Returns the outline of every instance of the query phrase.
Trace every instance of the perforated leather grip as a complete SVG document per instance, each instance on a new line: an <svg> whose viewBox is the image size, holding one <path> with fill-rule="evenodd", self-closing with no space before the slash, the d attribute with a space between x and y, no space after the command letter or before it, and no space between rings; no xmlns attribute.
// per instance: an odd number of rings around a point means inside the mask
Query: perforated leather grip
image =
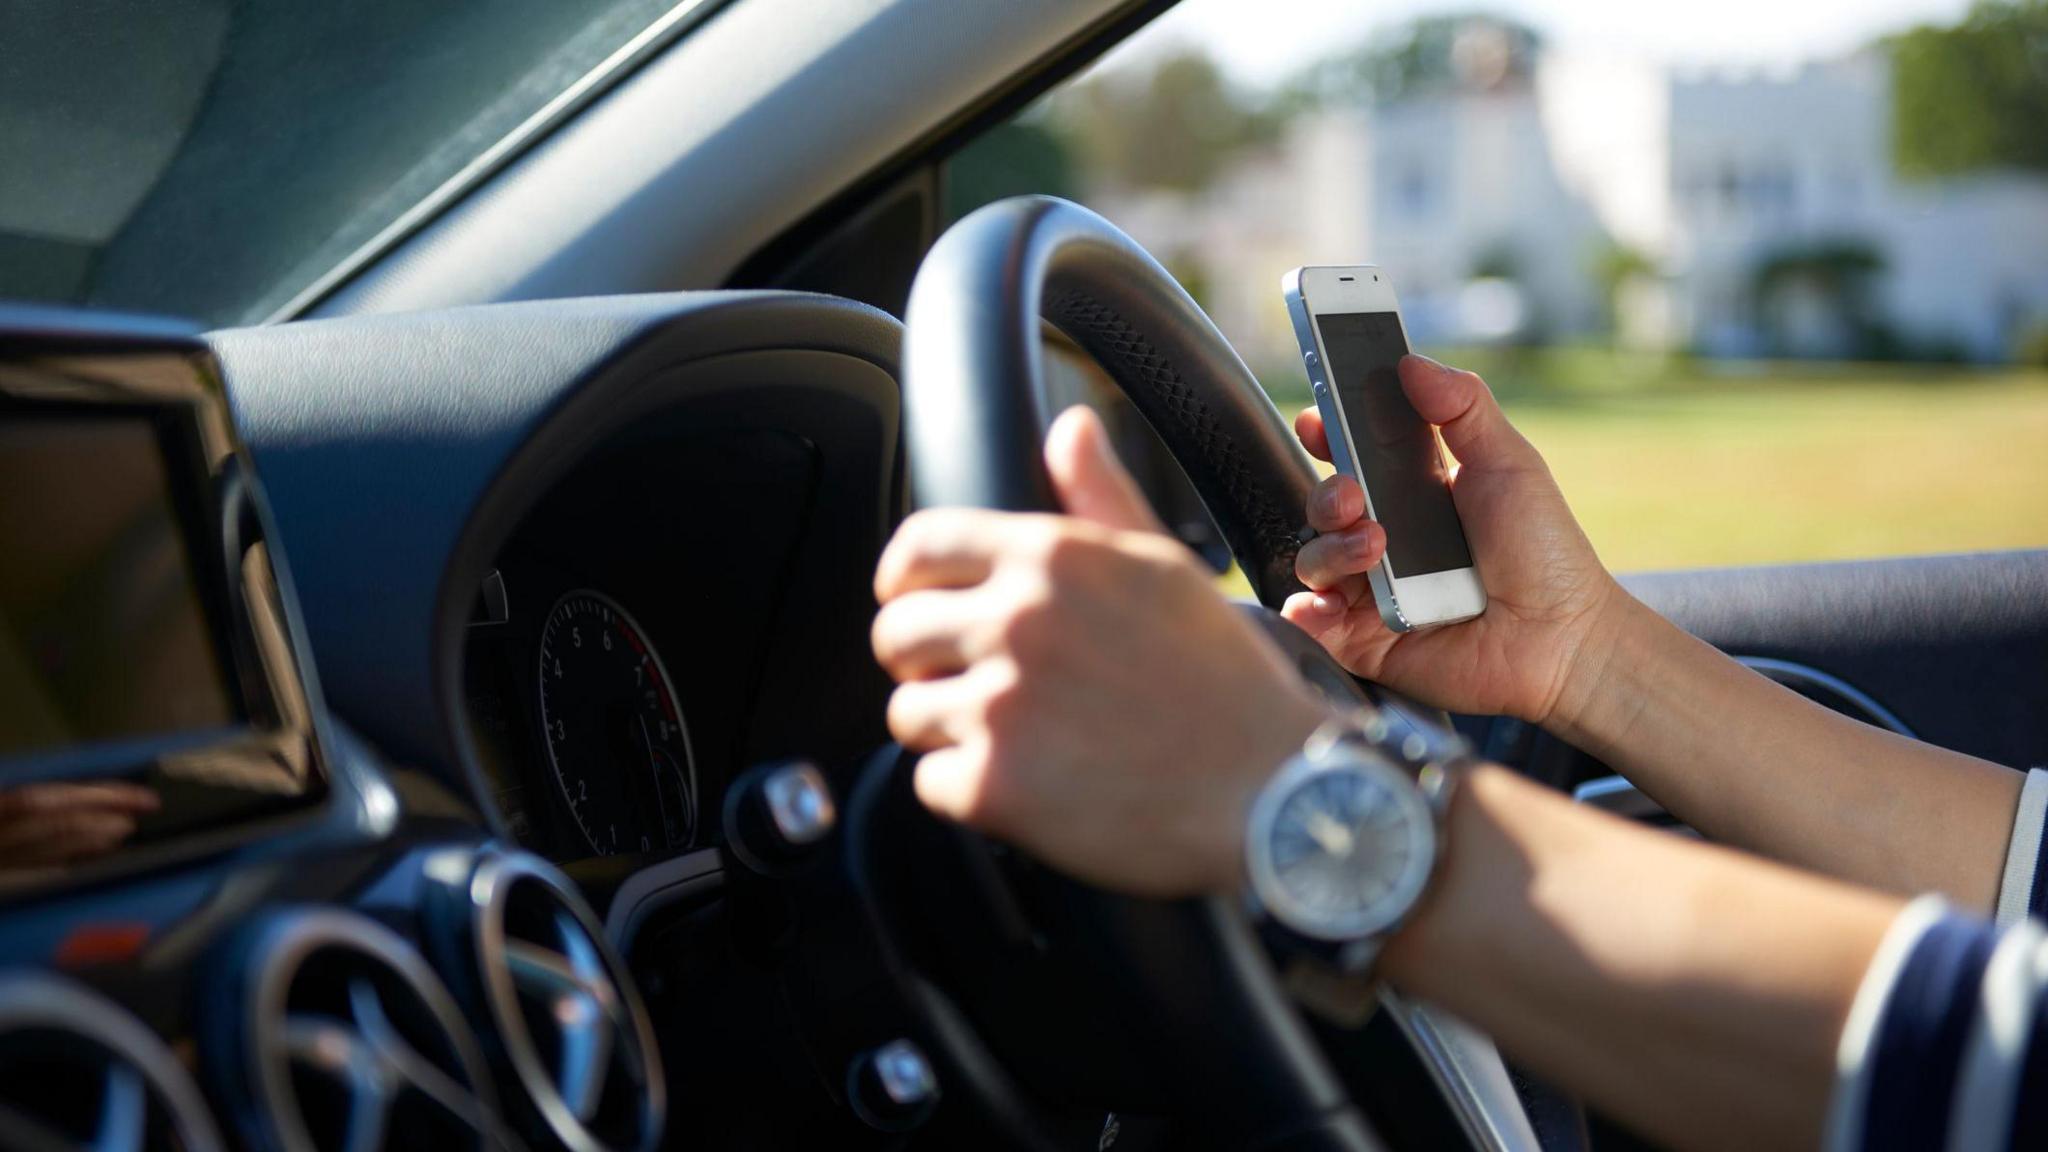
<svg viewBox="0 0 2048 1152"><path fill-rule="evenodd" d="M1315 473L1309 458L1248 368L1192 298L1135 242L1100 217L1072 203L1048 197L1024 197L987 206L954 225L928 255L909 300L904 365L906 433L914 495L920 506L963 505L1022 511L1056 508L1040 455L1045 412L1039 318L1054 324L1097 360L1134 403L1187 473L1264 604L1276 607L1299 586L1292 569Z"/></svg>

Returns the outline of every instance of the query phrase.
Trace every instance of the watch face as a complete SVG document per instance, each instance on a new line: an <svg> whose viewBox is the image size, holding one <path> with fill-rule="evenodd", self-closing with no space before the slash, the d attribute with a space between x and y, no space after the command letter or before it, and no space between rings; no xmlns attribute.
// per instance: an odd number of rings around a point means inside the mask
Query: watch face
<svg viewBox="0 0 2048 1152"><path fill-rule="evenodd" d="M1291 929L1320 938L1338 940L1360 938L1393 925L1412 907L1429 875L1435 852L1435 822L1418 788L1399 771L1378 761L1358 759L1310 770L1276 782L1255 814L1251 865L1256 890L1271 912Z"/></svg>

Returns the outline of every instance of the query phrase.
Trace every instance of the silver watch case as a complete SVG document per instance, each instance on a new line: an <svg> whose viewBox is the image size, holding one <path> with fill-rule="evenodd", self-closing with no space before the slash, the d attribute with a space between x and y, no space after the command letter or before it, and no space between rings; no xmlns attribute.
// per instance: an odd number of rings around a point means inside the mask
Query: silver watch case
<svg viewBox="0 0 2048 1152"><path fill-rule="evenodd" d="M1436 802L1413 773L1371 747L1320 731L1279 769L1258 795L1250 812L1246 842L1246 861L1251 894L1264 912L1285 928L1309 939L1342 946L1348 960L1355 953L1375 953L1377 942L1399 927L1421 898L1434 871L1441 847ZM1412 853L1386 895L1347 915L1333 915L1298 902L1282 883L1272 863L1272 838L1283 804L1295 792L1318 777L1333 772L1361 773L1381 782L1416 835L1422 850Z"/></svg>

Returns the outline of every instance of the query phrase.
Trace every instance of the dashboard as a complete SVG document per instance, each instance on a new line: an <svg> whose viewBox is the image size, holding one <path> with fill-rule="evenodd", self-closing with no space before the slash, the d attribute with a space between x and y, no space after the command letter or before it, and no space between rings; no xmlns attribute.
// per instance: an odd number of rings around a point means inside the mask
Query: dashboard
<svg viewBox="0 0 2048 1152"><path fill-rule="evenodd" d="M815 524L837 522L877 504L878 494L822 488L823 455L835 447L783 427L695 422L690 405L605 446L556 485L523 519L481 583L466 631L463 701L492 804L515 840L559 863L613 856L657 857L717 843L725 784L748 765L788 754L833 760L882 744L872 711L862 716L831 702L884 689L873 677L804 684L801 669L858 665L866 640L847 629L801 635L778 627L788 605L828 596L827 574L798 559ZM846 724L793 742L785 731L789 712L836 711ZM777 663L800 670L772 684L766 673Z"/></svg>
<svg viewBox="0 0 2048 1152"><path fill-rule="evenodd" d="M0 702L0 1148L289 1152L839 1146L873 1135L831 1075L875 1043L865 1033L802 1034L780 1016L774 974L736 961L724 895L745 883L728 863L726 807L747 771L796 761L837 789L881 743L887 682L867 651L871 566L903 506L894 320L851 302L788 293L711 293L515 305L200 335L167 322L0 308L0 552Z"/></svg>

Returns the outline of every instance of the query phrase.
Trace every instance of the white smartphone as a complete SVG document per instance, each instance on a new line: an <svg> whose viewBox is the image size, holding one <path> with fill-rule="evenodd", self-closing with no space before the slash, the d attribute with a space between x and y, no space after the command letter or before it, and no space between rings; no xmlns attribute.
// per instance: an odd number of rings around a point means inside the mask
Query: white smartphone
<svg viewBox="0 0 2048 1152"><path fill-rule="evenodd" d="M1397 377L1397 364L1410 351L1391 281L1373 266L1314 266L1295 269L1284 278L1283 289L1309 378L1328 433L1334 466L1357 480L1364 490L1368 515L1384 526L1387 540L1386 553L1368 577L1383 622L1397 633L1469 619L1483 613L1487 600L1450 492L1448 462L1437 431L1409 403Z"/></svg>

